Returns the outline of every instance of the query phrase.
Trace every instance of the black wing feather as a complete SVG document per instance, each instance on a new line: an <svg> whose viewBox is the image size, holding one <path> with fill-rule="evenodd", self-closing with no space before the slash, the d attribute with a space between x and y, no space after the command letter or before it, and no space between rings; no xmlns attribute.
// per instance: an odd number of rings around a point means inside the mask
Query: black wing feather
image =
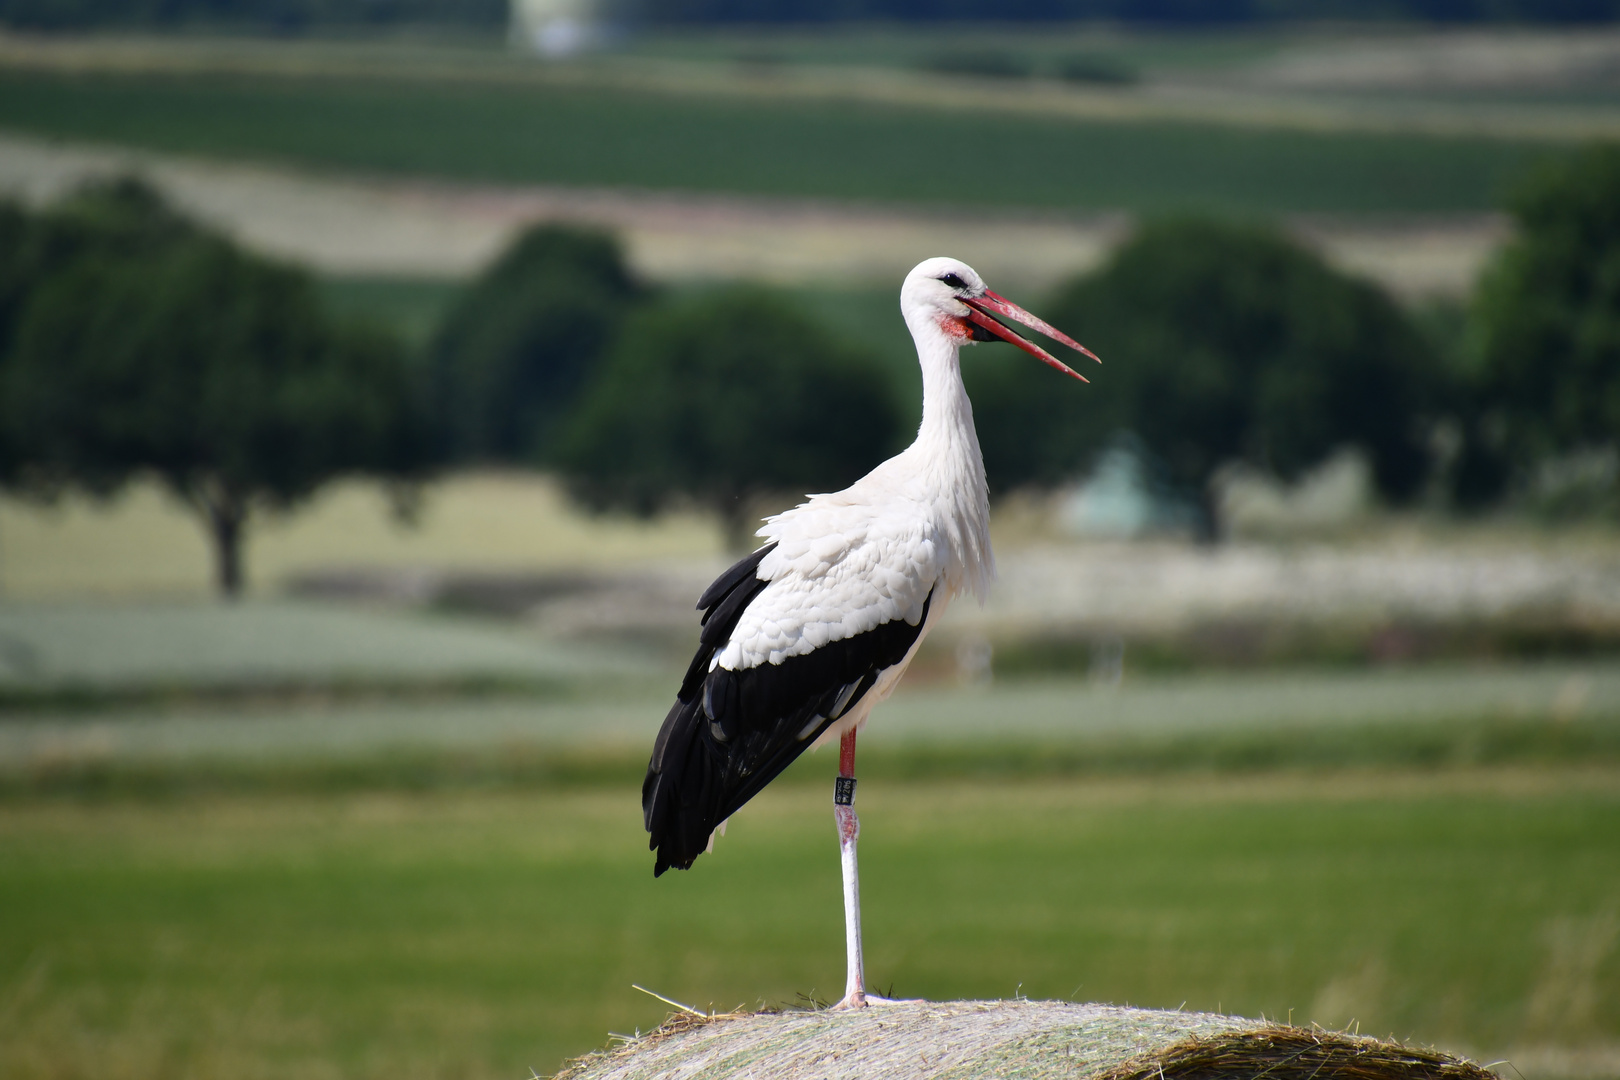
<svg viewBox="0 0 1620 1080"><path fill-rule="evenodd" d="M706 672L714 650L724 646L746 607L769 582L756 577L759 563L776 547L774 541L758 549L729 568L707 588L698 601L697 608L704 611L701 621L700 646L684 678L678 696L682 701L692 697Z"/></svg>
<svg viewBox="0 0 1620 1080"><path fill-rule="evenodd" d="M803 655L738 671L709 667L717 650L724 648L742 614L767 583L757 578L757 566L771 548L766 546L733 566L704 593L698 606L705 609L699 647L655 744L642 792L645 823L656 858L655 877L672 866L686 870L705 849L712 830L784 770L831 725L864 697L884 669L901 663L921 633L933 597L930 592L915 626L900 618Z"/></svg>
<svg viewBox="0 0 1620 1080"><path fill-rule="evenodd" d="M696 609L706 611L701 621L705 624L709 621L710 613L707 609L712 609L741 583L751 580L758 581L757 569L762 560L778 545L774 541L757 549L730 567L707 588L696 604Z"/></svg>

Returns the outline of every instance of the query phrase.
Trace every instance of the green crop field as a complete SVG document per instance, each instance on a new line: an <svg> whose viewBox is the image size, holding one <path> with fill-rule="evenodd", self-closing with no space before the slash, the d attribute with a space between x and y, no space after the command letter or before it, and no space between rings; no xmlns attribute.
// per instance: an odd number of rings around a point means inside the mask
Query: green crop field
<svg viewBox="0 0 1620 1080"><path fill-rule="evenodd" d="M765 792L692 872L652 879L633 787L425 794L351 793L179 797L155 801L24 800L0 807L0 1072L10 1078L519 1077L661 1019L667 1009L629 988L635 982L704 1008L836 998L843 980L836 854L824 787L791 781ZM1614 946L1620 879L1620 773L1579 768L1385 775L1264 775L1233 778L874 782L862 788L863 876L871 979L898 994L944 998L1024 995L1284 1015L1494 1054L1523 1047L1612 1045L1620 1035L1620 964Z"/></svg>
<svg viewBox="0 0 1620 1080"><path fill-rule="evenodd" d="M619 516L592 517L570 504L553 479L537 474L484 472L448 477L428 488L418 524L410 528L392 519L382 492L372 482L337 482L292 514L260 516L248 538L247 570L251 587L272 593L301 573L339 567L435 566L533 572L573 571L641 559L723 557L717 523L690 511L646 521ZM210 554L195 518L170 495L146 481L105 502L73 495L48 508L13 498L0 498L0 592L9 600L210 596Z"/></svg>
<svg viewBox="0 0 1620 1080"><path fill-rule="evenodd" d="M758 65L790 63L905 68L926 67L940 56L974 51L1027 60L1032 67L1078 56L1104 58L1129 72L1228 69L1271 59L1291 45L1310 43L1311 36L1273 27L1212 30L1204 27L1197 33L1122 32L1119 28L1044 26L1035 31L1013 24L994 25L926 24L896 26L835 24L821 26L673 29L628 40L621 48L634 55L702 61L730 61Z"/></svg>
<svg viewBox="0 0 1620 1080"><path fill-rule="evenodd" d="M217 74L97 74L74 76L12 69L0 74L0 129L220 157L475 181L620 186L955 205L988 204L1071 210L1118 208L1142 211L1206 209L1243 213L1480 211L1497 206L1504 187L1547 147L1495 138L1270 130L1253 126L1143 121L1117 122L889 105L539 83Z"/></svg>

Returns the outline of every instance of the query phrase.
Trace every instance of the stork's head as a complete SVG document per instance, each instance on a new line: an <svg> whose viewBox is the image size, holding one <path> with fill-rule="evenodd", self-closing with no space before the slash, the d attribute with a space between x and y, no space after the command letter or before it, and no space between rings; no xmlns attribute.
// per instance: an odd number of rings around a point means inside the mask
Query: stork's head
<svg viewBox="0 0 1620 1080"><path fill-rule="evenodd" d="M993 316L1000 315L1026 326L1097 361L1097 356L1061 331L988 289L976 271L961 261L943 256L924 260L909 273L902 287L901 308L914 333L936 331L961 343L1005 340L1057 369L1085 382L1085 378L1035 343L1029 341Z"/></svg>

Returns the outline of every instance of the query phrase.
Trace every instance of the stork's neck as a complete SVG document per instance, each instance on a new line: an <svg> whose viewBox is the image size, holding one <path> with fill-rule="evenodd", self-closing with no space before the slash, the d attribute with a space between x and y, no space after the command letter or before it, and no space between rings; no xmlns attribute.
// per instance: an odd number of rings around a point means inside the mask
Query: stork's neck
<svg viewBox="0 0 1620 1080"><path fill-rule="evenodd" d="M982 598L993 570L988 528L988 495L982 455L974 426L972 410L961 375L959 356L960 342L948 336L937 323L925 318L909 322L917 345L923 381L923 416L916 439L908 450L928 498L939 508L952 546L951 591L973 591Z"/></svg>
<svg viewBox="0 0 1620 1080"><path fill-rule="evenodd" d="M927 444L933 452L943 454L968 452L982 466L971 407L961 375L958 343L936 328L930 327L933 333L916 335L923 383L923 415L917 439L917 445Z"/></svg>

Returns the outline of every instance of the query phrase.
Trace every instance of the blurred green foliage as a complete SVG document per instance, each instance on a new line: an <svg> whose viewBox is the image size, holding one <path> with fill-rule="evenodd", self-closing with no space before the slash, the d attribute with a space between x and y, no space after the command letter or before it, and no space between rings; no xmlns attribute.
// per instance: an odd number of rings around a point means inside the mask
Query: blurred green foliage
<svg viewBox="0 0 1620 1080"><path fill-rule="evenodd" d="M876 361L844 346L782 298L755 288L734 287L660 304L635 316L587 389L561 440L557 457L577 495L588 504L648 513L684 496L719 511L735 545L745 542L752 500L766 492L834 490L855 480L898 446L898 410Z"/></svg>
<svg viewBox="0 0 1620 1080"><path fill-rule="evenodd" d="M528 231L471 288L441 296L451 307L424 349L425 395L398 342L329 314L303 274L250 257L170 210L146 187L123 183L83 193L40 216L0 205L0 481L44 495L70 485L108 494L139 469L156 470L211 523L227 589L240 583L239 534L252 506L294 504L340 471L408 478L438 460L559 466L586 505L649 513L686 498L715 508L738 543L758 497L838 488L897 447L915 392L915 365L887 293L873 296L868 322L895 329L894 363L852 351L820 327L863 307L844 294L783 296L750 289L710 290L657 299L634 281L616 238L595 230L547 224ZM1051 372L1008 356L970 352L963 358L989 474L999 491L1068 481L1122 430L1138 434L1176 491L1202 492L1219 466L1237 460L1291 480L1347 444L1366 452L1381 493L1398 503L1423 491L1439 464L1462 503L1498 498L1511 474L1584 449L1612 447L1620 422L1620 150L1594 149L1538 174L1512 204L1520 226L1468 310L1437 307L1406 313L1375 287L1341 273L1278 232L1258 225L1185 217L1148 222L1101 270L1073 281L1040 310L1106 358L1091 387L1054 384ZM1463 435L1450 450L1436 434L1449 426Z"/></svg>
<svg viewBox="0 0 1620 1080"><path fill-rule="evenodd" d="M66 30L100 27L132 28L137 27L166 28L198 26L220 26L281 32L291 32L319 28L372 28L417 24L475 28L501 27L507 22L507 0L0 0L0 23L21 28L45 30Z"/></svg>
<svg viewBox="0 0 1620 1080"><path fill-rule="evenodd" d="M1140 76L1136 69L1115 57L1097 53L1079 53L1059 58L1053 73L1065 81L1109 85L1125 85L1136 82Z"/></svg>
<svg viewBox="0 0 1620 1080"><path fill-rule="evenodd" d="M1174 482L1201 490L1221 464L1238 459L1291 479L1349 443L1367 451L1379 488L1394 500L1410 497L1427 477L1428 457L1420 421L1437 393L1438 364L1428 343L1389 297L1370 284L1348 277L1275 231L1256 226L1180 218L1146 225L1097 272L1069 283L1043 311L1052 323L1078 336L1105 360L1100 373L1084 390L1054 386L1051 372L1034 364L964 360L990 479L1001 488L1061 481L1081 469L1115 431L1133 430L1165 461Z"/></svg>
<svg viewBox="0 0 1620 1080"><path fill-rule="evenodd" d="M415 357L420 357L439 333L449 312L470 283L460 279L437 277L411 277L363 275L346 275L322 276L317 281L323 302L337 319L348 321L372 322L385 326L398 335Z"/></svg>
<svg viewBox="0 0 1620 1080"><path fill-rule="evenodd" d="M547 223L528 230L458 299L432 344L430 364L434 400L447 455L457 461L540 461L574 403L588 371L600 358L642 292L630 276L618 239L600 230Z"/></svg>
<svg viewBox="0 0 1620 1080"><path fill-rule="evenodd" d="M1029 57L1018 53L994 48L979 47L957 49L938 53L925 59L922 65L925 69L944 74L991 78L1027 78L1034 74L1034 65Z"/></svg>
<svg viewBox="0 0 1620 1080"><path fill-rule="evenodd" d="M1517 226L1515 237L1501 251L1481 283L1472 308L1474 347L1466 356L1470 411L1467 444L1459 478L1464 501L1480 502L1500 494L1503 485L1532 463L1585 450L1613 449L1620 438L1620 145L1598 145L1542 168L1517 191L1508 205Z"/></svg>
<svg viewBox="0 0 1620 1080"><path fill-rule="evenodd" d="M0 281L10 283L0 307L0 430L8 459L4 477L30 494L49 497L69 486L110 494L141 470L154 472L205 520L218 560L218 583L228 595L240 591L242 531L254 507L295 504L340 473L364 472L397 478L416 476L429 464L428 419L397 342L377 330L330 320L307 274L251 256L175 213L147 186L125 179L86 190L31 221L13 209L3 217L17 242L4 248Z"/></svg>

